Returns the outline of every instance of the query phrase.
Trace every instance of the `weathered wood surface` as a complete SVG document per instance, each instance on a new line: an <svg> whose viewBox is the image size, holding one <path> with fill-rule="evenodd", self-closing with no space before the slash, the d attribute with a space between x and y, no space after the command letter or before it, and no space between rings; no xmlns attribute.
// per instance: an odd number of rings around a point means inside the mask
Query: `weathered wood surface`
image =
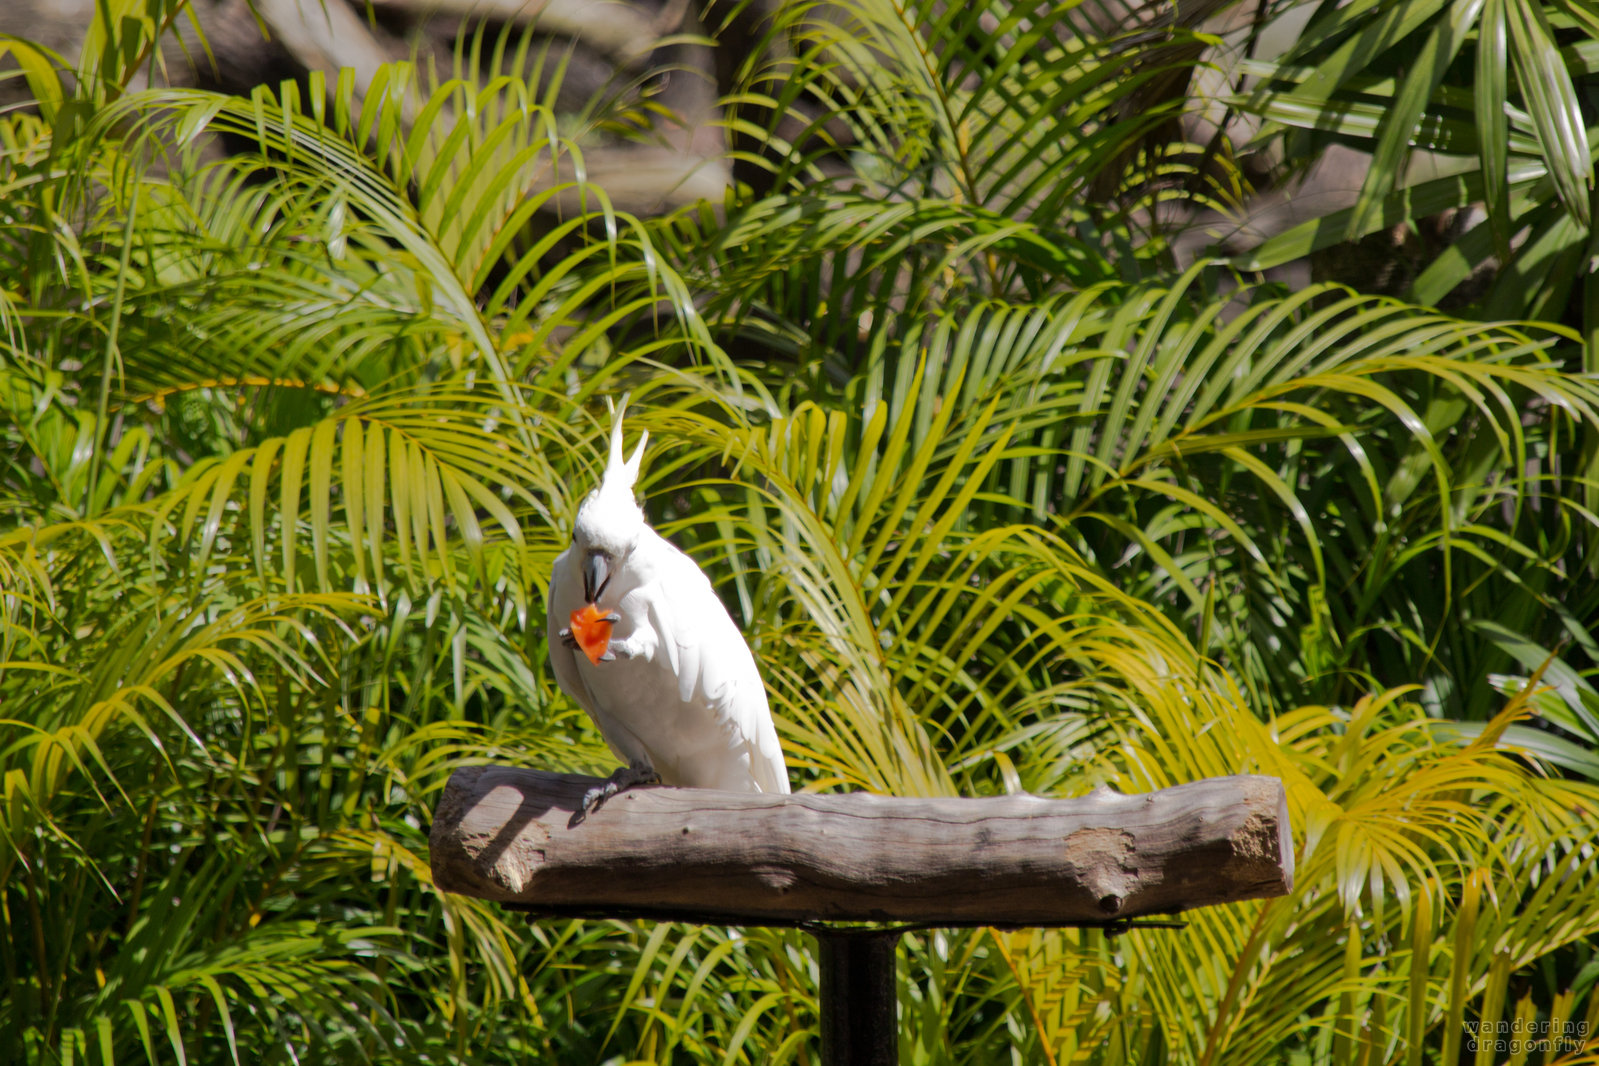
<svg viewBox="0 0 1599 1066"><path fill-rule="evenodd" d="M1053 925L1097 923L1287 893L1293 866L1285 793L1278 779L1256 776L1218 778L1135 796L1100 790L1080 799L1052 800L1026 795L971 799L906 799L860 794L779 796L661 787L625 791L582 820L574 818L583 794L600 779L485 765L456 771L438 804L430 838L435 883L445 890L524 906L543 913L649 917L752 924L823 920L872 920L938 924Z"/></svg>

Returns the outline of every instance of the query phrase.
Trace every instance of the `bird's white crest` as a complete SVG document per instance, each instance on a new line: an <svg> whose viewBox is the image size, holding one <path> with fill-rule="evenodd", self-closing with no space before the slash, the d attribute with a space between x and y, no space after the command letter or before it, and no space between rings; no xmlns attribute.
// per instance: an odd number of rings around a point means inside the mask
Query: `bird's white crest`
<svg viewBox="0 0 1599 1066"><path fill-rule="evenodd" d="M608 462L600 482L585 499L579 509L574 530L574 539L585 551L594 548L605 550L618 559L630 551L645 526L645 517L635 498L634 489L648 437L647 430L642 434L631 458L624 457L623 429L627 398L624 394L620 405L612 409L613 415Z"/></svg>
<svg viewBox="0 0 1599 1066"><path fill-rule="evenodd" d="M624 394L619 404L613 408L609 397L606 405L612 412L609 459L600 488L601 493L625 493L631 499L634 486L641 467L642 458L648 439L648 430L643 431L631 458L624 458L623 435L624 418L629 394Z"/></svg>

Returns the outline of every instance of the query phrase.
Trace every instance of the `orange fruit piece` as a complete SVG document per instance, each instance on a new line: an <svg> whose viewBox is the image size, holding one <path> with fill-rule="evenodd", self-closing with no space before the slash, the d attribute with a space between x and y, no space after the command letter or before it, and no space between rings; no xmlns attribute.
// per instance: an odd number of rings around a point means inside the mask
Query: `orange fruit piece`
<svg viewBox="0 0 1599 1066"><path fill-rule="evenodd" d="M594 604L588 604L570 614L570 629L580 648L592 664L597 665L607 650L613 625L608 619L608 613L601 612Z"/></svg>

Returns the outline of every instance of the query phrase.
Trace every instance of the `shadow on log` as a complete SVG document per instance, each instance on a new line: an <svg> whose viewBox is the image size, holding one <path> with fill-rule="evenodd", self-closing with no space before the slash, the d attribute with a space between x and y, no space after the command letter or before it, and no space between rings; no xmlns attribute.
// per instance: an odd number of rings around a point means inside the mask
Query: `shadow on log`
<svg viewBox="0 0 1599 1066"><path fill-rule="evenodd" d="M1128 797L1103 788L1079 799L1053 800L1026 795L970 799L907 799L862 794L781 796L660 787L623 792L582 821L574 818L583 794L600 779L501 766L457 770L437 806L430 839L433 876L439 888L556 915L658 918L734 924L785 924L817 920L909 922L930 925L1093 925L1232 901L1283 895L1291 889L1293 862L1284 788L1276 778L1249 776L1218 778Z"/></svg>

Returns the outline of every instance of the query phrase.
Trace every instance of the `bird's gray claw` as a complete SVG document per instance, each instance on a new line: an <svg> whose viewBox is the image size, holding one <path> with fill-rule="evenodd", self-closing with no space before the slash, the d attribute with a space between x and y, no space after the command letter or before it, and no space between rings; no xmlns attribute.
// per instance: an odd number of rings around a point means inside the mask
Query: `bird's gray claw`
<svg viewBox="0 0 1599 1066"><path fill-rule="evenodd" d="M604 785L588 790L584 795L581 806L581 813L586 816L591 813L619 791L617 782L613 779L607 781Z"/></svg>
<svg viewBox="0 0 1599 1066"><path fill-rule="evenodd" d="M613 662L618 660L614 653L608 650L601 655L599 661L604 662Z"/></svg>
<svg viewBox="0 0 1599 1066"><path fill-rule="evenodd" d="M628 766L614 771L604 784L588 790L584 795L576 818L580 821L620 792L633 787L661 784L660 776L653 767L641 761L634 761Z"/></svg>
<svg viewBox="0 0 1599 1066"><path fill-rule="evenodd" d="M570 628L563 628L558 632L558 636L561 641L566 647L575 649L578 645L577 639L572 632Z"/></svg>

